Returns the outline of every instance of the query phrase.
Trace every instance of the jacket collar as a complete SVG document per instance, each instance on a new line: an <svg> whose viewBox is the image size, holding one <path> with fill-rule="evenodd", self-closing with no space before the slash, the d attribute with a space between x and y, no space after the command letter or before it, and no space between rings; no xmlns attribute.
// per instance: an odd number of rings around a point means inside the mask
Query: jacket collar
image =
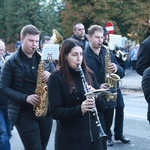
<svg viewBox="0 0 150 150"><path fill-rule="evenodd" d="M84 39L79 39L74 33L71 37L78 40L79 41L85 41L83 40L88 41L88 39L86 35L85 34Z"/></svg>
<svg viewBox="0 0 150 150"><path fill-rule="evenodd" d="M21 55L22 47L20 46L18 50L13 54L14 56L14 58L16 61L17 62L21 64L22 64L20 59ZM41 57L36 51L34 54L37 59L40 60L41 58Z"/></svg>

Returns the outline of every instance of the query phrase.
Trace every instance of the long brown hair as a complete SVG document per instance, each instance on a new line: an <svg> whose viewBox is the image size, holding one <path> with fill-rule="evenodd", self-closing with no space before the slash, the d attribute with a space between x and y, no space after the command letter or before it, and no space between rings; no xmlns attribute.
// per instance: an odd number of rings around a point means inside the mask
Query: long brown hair
<svg viewBox="0 0 150 150"><path fill-rule="evenodd" d="M62 70L63 76L67 85L68 85L70 93L73 91L73 87L75 87L75 84L73 80L69 71L69 67L67 62L66 57L75 46L80 46L82 49L82 46L80 42L74 39L69 38L65 40L64 41L62 44L62 46L60 50L59 59L59 63L58 61L60 69ZM85 75L86 79L88 83L88 84L93 85L93 84L90 74L94 73L87 67L86 62L83 54L83 58L82 63L81 65Z"/></svg>

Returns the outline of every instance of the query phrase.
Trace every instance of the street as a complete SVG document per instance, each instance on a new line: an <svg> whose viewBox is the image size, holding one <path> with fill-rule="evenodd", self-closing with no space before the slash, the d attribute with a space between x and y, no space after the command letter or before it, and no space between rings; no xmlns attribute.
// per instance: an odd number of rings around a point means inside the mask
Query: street
<svg viewBox="0 0 150 150"><path fill-rule="evenodd" d="M114 146L110 147L108 147L108 150L149 150L150 148L150 141L149 143L150 137L150 128L149 124L147 120L147 104L143 96L143 93L141 92L129 91L130 92L126 92L122 95L124 95L125 109L124 128L124 135L130 139L132 141L128 144L123 144L120 142L114 140Z"/></svg>
<svg viewBox="0 0 150 150"><path fill-rule="evenodd" d="M110 147L108 147L108 150L149 150L150 148L150 141L149 143L150 137L150 128L149 124L147 120L147 104L143 96L143 94L142 92L130 91L123 91L124 100L125 104L125 109L124 128L124 135L130 139L132 141L128 144L124 144L119 141L119 142L114 140L114 146ZM12 133L11 144L12 150L23 150L23 147L19 137L18 136L17 131L14 129ZM54 150L54 143L53 145L54 140L55 122L55 120L53 124L53 129L51 135L48 146L47 145L47 150ZM113 132L113 128L112 126L112 130Z"/></svg>

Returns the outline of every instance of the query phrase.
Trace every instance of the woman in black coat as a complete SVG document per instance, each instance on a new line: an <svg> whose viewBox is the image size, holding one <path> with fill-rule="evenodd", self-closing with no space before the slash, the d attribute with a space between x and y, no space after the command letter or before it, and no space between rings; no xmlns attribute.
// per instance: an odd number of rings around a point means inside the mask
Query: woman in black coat
<svg viewBox="0 0 150 150"><path fill-rule="evenodd" d="M95 112L93 112L93 108L95 105L95 99L85 97L85 93L81 77L77 67L78 63L82 67L88 86L89 90L94 88L98 88L98 84L94 75L90 69L86 67L85 61L83 56L83 52L81 44L77 41L73 39L66 39L63 43L60 52L59 61L60 69L52 73L49 79L48 88L48 96L50 105L50 109L53 119L56 119L57 124L55 136L55 150L103 150L103 146L100 137L99 132L100 134L100 128L96 124L96 117L94 116ZM105 108L105 101L100 95L96 100L96 104L97 110L103 112Z"/></svg>

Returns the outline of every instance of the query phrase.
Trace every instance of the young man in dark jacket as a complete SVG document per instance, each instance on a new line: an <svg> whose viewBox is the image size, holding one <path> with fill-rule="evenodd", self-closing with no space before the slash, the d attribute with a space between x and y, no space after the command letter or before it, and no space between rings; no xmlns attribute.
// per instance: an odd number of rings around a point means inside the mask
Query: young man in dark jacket
<svg viewBox="0 0 150 150"><path fill-rule="evenodd" d="M14 124L18 132L21 139L26 150L33 149L46 149L49 139L51 130L52 120L49 113L44 116L39 116L35 115L35 108L41 104L40 98L43 101L42 97L39 93L35 92L36 88L39 92L39 87L41 90L41 94L45 88L39 83L46 83L50 75L49 71L44 71L38 72L38 67L41 60L41 56L37 52L36 50L38 46L39 42L40 31L36 27L32 25L27 25L22 28L20 35L21 40L22 44L19 48L4 64L1 76L0 89L0 94L2 94L9 99L8 106L8 112L9 118ZM43 76L39 79L38 74Z"/></svg>
<svg viewBox="0 0 150 150"><path fill-rule="evenodd" d="M106 50L103 46L102 48L103 38L103 29L102 27L97 25L93 25L88 29L88 33L89 45L84 52L87 64L89 67L95 74L97 78L100 88L108 88L108 83L106 83L105 79L106 65L105 67L106 59L105 61ZM115 124L114 133L115 131L115 140L120 140L124 143L128 143L130 140L126 138L125 137L123 134L123 126L124 110L123 112L124 107L124 103L122 94L120 89L118 86L117 93L117 98L116 102L108 102L107 104L107 108L104 113L105 122L106 126L106 134L108 134L108 145L111 146L113 145L112 139L111 138L112 134L110 129L112 124L114 111L114 107L116 109ZM123 78L125 74L123 69L117 62L114 55L110 52L110 60L111 62L108 68L111 72L120 76L120 78Z"/></svg>

